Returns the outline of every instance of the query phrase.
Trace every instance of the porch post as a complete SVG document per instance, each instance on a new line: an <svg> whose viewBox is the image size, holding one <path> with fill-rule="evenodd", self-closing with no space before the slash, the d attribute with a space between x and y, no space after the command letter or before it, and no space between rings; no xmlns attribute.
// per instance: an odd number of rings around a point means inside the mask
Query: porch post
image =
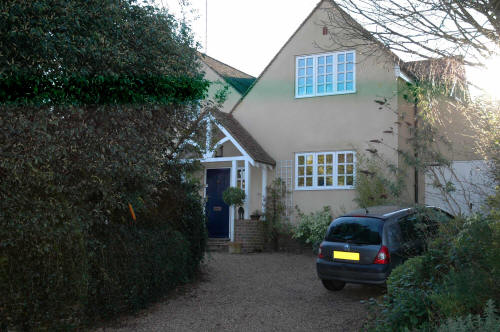
<svg viewBox="0 0 500 332"><path fill-rule="evenodd" d="M230 209L229 217L230 221L229 228L230 237L230 241L234 242L234 232L235 212L235 208L237 207L232 206ZM236 187L237 169L237 161L232 159L232 163L230 175L230 186L232 187Z"/></svg>
<svg viewBox="0 0 500 332"><path fill-rule="evenodd" d="M262 213L265 213L266 204L267 188L267 166L263 165L261 169L262 173L262 209L261 207Z"/></svg>
<svg viewBox="0 0 500 332"><path fill-rule="evenodd" d="M244 173L245 177L245 193L246 197L244 207L244 219L249 219L249 215L250 215L249 211L250 207L250 189L251 185L250 180L250 172L249 161L245 159L245 169Z"/></svg>

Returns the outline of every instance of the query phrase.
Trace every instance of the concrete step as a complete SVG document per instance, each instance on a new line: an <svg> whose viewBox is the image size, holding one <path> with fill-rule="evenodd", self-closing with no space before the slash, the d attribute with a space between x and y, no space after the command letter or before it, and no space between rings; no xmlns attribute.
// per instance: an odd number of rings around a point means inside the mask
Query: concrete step
<svg viewBox="0 0 500 332"><path fill-rule="evenodd" d="M207 251L216 252L227 252L228 250L228 246L229 238L209 238L207 244Z"/></svg>

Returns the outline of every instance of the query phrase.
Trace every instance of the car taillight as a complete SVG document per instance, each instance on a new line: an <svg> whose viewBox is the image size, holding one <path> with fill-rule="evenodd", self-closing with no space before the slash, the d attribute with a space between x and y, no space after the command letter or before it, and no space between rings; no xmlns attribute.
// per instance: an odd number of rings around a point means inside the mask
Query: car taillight
<svg viewBox="0 0 500 332"><path fill-rule="evenodd" d="M322 251L322 246L321 244L318 250L318 258L324 258L324 255Z"/></svg>
<svg viewBox="0 0 500 332"><path fill-rule="evenodd" d="M381 246L381 247L373 263L374 264L388 264L390 261L390 257L388 248L385 246Z"/></svg>

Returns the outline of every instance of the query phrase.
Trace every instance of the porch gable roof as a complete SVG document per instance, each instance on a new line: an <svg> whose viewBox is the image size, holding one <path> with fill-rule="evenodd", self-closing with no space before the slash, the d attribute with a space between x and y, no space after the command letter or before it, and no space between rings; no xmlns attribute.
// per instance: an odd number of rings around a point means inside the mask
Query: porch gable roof
<svg viewBox="0 0 500 332"><path fill-rule="evenodd" d="M250 134L231 114L218 111L212 111L211 113L217 122L227 130L231 135L241 146L250 156L254 161L274 166L276 163L275 161L260 145Z"/></svg>

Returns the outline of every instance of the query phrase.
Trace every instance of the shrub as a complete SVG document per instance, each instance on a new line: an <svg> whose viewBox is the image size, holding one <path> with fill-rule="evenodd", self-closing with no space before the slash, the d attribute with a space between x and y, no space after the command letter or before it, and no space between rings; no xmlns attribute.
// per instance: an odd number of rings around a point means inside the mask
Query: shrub
<svg viewBox="0 0 500 332"><path fill-rule="evenodd" d="M332 221L331 211L329 206L325 206L322 210L313 213L307 214L302 213L297 207L298 217L299 215L299 221L297 225L294 229L294 233L293 237L301 241L306 244L312 245L315 252L316 252L324 238L329 225Z"/></svg>
<svg viewBox="0 0 500 332"><path fill-rule="evenodd" d="M282 235L288 235L290 227L285 217L286 213L286 208L285 199L288 192L285 182L280 178L274 179L271 185L267 187L265 218L263 222L264 228L264 234L266 242L271 243L274 250L279 250L279 237Z"/></svg>
<svg viewBox="0 0 500 332"><path fill-rule="evenodd" d="M475 324L473 318L458 318L481 313L487 301L491 299L498 304L500 300L500 263L498 259L500 252L500 223L492 217L477 216L464 220L458 218L451 222L441 224L438 236L428 240L427 249L422 256L412 258L393 270L387 282L387 296L379 303L383 309L378 317L376 331L394 331L420 329L433 329L449 319L453 319L449 326Z"/></svg>
<svg viewBox="0 0 500 332"><path fill-rule="evenodd" d="M497 312L496 313L494 304L492 300L488 300L485 308L483 318L479 315L472 315L470 314L464 317L453 318L455 319L450 318L437 329L437 332L467 332L471 331L484 332L500 332L500 317Z"/></svg>

